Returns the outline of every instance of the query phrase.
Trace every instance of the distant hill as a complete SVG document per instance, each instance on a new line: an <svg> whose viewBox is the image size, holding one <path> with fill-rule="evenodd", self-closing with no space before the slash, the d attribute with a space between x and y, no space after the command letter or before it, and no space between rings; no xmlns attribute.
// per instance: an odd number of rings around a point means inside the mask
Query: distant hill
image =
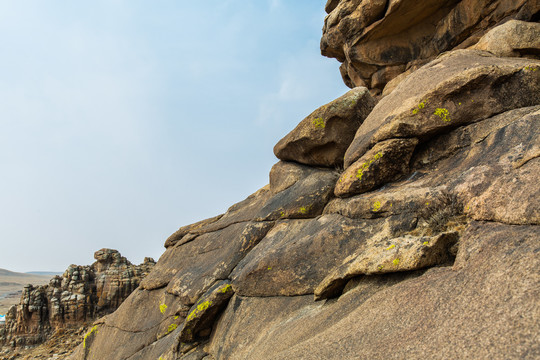
<svg viewBox="0 0 540 360"><path fill-rule="evenodd" d="M63 273L57 272L36 271L23 273L10 271L5 269L0 268L0 277L6 277L27 278L35 278L36 276L49 278L49 277L57 275L61 275Z"/></svg>
<svg viewBox="0 0 540 360"><path fill-rule="evenodd" d="M38 271L33 271L31 272L26 272L25 274L37 275L48 276L52 276L61 275L64 273L60 272L56 272Z"/></svg>

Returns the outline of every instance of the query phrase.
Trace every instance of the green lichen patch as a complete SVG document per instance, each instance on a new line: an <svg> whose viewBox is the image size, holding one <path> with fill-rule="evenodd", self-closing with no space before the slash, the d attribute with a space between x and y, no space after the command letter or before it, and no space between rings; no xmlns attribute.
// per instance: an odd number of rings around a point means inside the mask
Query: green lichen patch
<svg viewBox="0 0 540 360"><path fill-rule="evenodd" d="M524 70L529 71L538 71L539 69L539 67L534 65L529 65L524 67Z"/></svg>
<svg viewBox="0 0 540 360"><path fill-rule="evenodd" d="M230 291L232 291L232 285L230 284L228 284L225 286L220 290L218 290L222 293L226 293Z"/></svg>
<svg viewBox="0 0 540 360"><path fill-rule="evenodd" d="M86 341L88 337L94 333L96 333L97 335L98 329L97 331L98 326L96 325L92 327L89 332L84 335L83 342L83 348L86 348Z"/></svg>
<svg viewBox="0 0 540 360"><path fill-rule="evenodd" d="M325 128L326 124L323 118L320 117L313 119L312 123L316 129L321 128Z"/></svg>
<svg viewBox="0 0 540 360"><path fill-rule="evenodd" d="M211 301L205 301L197 305L197 307L191 311L188 315L186 319L187 321L191 321L192 320L198 316L207 309L209 308L212 303Z"/></svg>
<svg viewBox="0 0 540 360"><path fill-rule="evenodd" d="M168 326L167 333L168 334L175 330L176 328L177 330L178 325L174 323L172 324L171 324Z"/></svg>
<svg viewBox="0 0 540 360"><path fill-rule="evenodd" d="M423 101L419 103L417 107L416 107L412 110L412 114L415 115L421 110L425 108L425 106L426 102L424 101Z"/></svg>
<svg viewBox="0 0 540 360"><path fill-rule="evenodd" d="M356 175L356 176L360 181L362 179L364 172L365 171L369 168L372 163L379 159L383 157L383 156L382 152L377 152L379 153L375 154L373 158L368 161L363 163L361 167L357 170Z"/></svg>
<svg viewBox="0 0 540 360"><path fill-rule="evenodd" d="M163 314L164 314L167 308L167 305L165 304L161 304L159 307L160 312Z"/></svg>
<svg viewBox="0 0 540 360"><path fill-rule="evenodd" d="M445 122L450 122L451 120L449 112L446 108L437 108L433 114L437 116Z"/></svg>
<svg viewBox="0 0 540 360"><path fill-rule="evenodd" d="M301 213L299 214L304 214L304 215L308 214L308 213L312 207L313 206L307 205L309 206L304 206L300 207L299 212Z"/></svg>

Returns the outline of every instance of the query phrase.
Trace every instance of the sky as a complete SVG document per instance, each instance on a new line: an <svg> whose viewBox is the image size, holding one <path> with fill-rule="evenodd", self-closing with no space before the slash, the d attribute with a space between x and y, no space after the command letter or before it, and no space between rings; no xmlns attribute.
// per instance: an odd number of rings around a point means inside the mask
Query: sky
<svg viewBox="0 0 540 360"><path fill-rule="evenodd" d="M69 264L89 265L94 261L92 253L104 247L116 249L137 265L147 256L157 259L163 252L165 239L180 227L221 213L268 183L268 174L276 159L272 151L274 145L312 111L348 91L340 79L338 61L320 56L319 44L324 16L324 1L302 0L208 0L203 2L176 0L106 0L82 1L60 0L0 0L0 263L0 267L14 271L64 271Z"/></svg>

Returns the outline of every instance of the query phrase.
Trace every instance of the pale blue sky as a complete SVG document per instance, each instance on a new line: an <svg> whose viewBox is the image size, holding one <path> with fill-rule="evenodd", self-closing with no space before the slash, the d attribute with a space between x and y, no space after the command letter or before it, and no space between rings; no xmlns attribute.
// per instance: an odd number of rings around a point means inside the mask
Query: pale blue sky
<svg viewBox="0 0 540 360"><path fill-rule="evenodd" d="M140 263L145 256L159 257L164 250L163 242L178 227L216 215L268 183L268 171L277 160L272 153L273 145L313 110L348 91L340 78L337 61L321 57L319 48L325 1L301 0L210 0L206 1L136 0L73 1L69 0L0 0L0 163L2 167L0 194L0 267L16 271L62 271L70 264L89 264L93 262L93 252L104 247L115 248L133 262Z"/></svg>

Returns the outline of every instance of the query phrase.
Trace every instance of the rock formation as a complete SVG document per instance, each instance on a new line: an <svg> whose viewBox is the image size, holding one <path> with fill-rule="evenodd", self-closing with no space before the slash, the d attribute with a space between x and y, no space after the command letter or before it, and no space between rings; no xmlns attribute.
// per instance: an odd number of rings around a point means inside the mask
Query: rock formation
<svg viewBox="0 0 540 360"><path fill-rule="evenodd" d="M535 0L342 0L329 0L326 6L327 16L325 20L321 42L322 55L335 58L342 63L340 70L345 84L350 87L367 86L376 94L380 94L387 86L386 93L393 89L400 80L444 52L456 49L463 49L475 44L489 29L513 19L534 23L540 19L540 2ZM498 31L497 37L510 30L514 39L522 39L524 43L538 46L538 36L527 39L521 31L527 33L528 29L508 25ZM520 56L539 56L536 46L520 46L518 41L508 46L519 45L509 50Z"/></svg>
<svg viewBox="0 0 540 360"><path fill-rule="evenodd" d="M70 265L63 275L53 277L48 285L40 286L27 285L24 289L19 305L11 307L6 317L6 325L0 336L0 344L18 347L42 343L55 331L66 328L78 328L114 311L139 285L141 281L150 271L156 262L150 258L145 258L144 263L137 266L133 265L116 250L102 249L94 253L95 263L89 266Z"/></svg>
<svg viewBox="0 0 540 360"><path fill-rule="evenodd" d="M536 359L540 357L540 257L540 209L538 179L540 171L540 79L538 1L472 0L425 1L329 0L322 42L322 52L343 62L342 71L348 86L368 85L378 100L365 88L357 88L311 114L277 144L274 151L280 160L270 171L270 184L216 217L181 228L166 240L166 250L152 271L115 312L95 322L71 359L188 360L253 359ZM33 292L36 310L43 302L43 293Z"/></svg>

